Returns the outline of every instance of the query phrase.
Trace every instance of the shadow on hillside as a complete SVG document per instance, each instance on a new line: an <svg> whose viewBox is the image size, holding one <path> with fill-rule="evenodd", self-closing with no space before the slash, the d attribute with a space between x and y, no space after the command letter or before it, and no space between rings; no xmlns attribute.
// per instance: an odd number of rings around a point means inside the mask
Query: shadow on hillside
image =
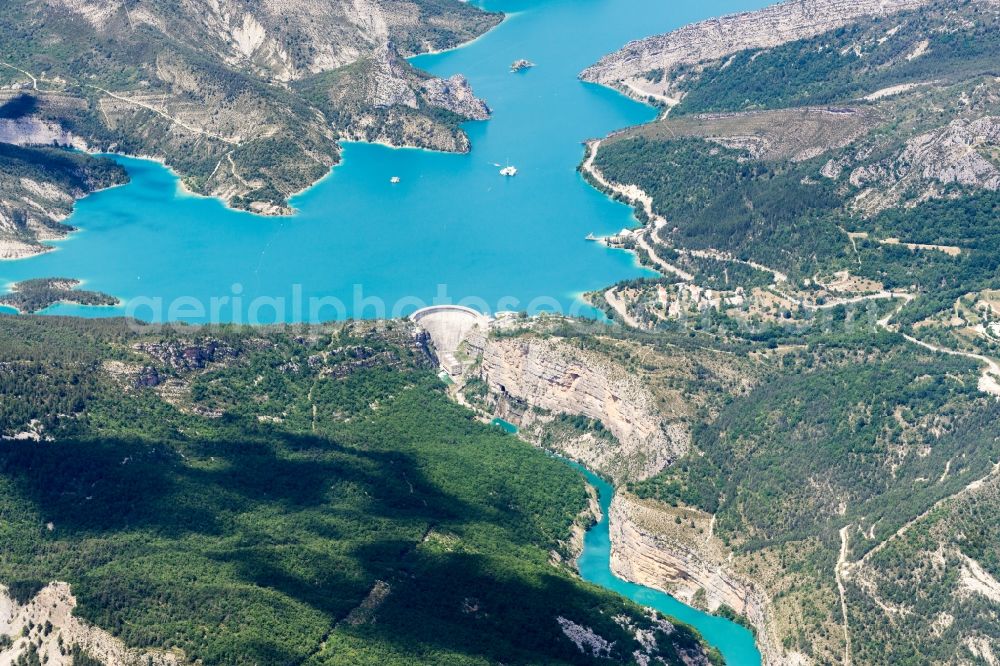
<svg viewBox="0 0 1000 666"><path fill-rule="evenodd" d="M419 456L425 439L437 446L458 446L474 423L408 436L375 424L351 429L351 447L325 437L287 433L277 426L235 416L218 419L183 419L159 432L177 432L154 439L80 438L49 442L17 441L0 445L0 496L19 512L24 538L0 547L0 570L49 581L52 575L72 582L80 616L113 632L131 645L178 645L210 663L299 663L318 649L322 634L340 622L363 601L377 580L389 581L393 591L374 625L353 627L410 655L407 645L487 655L494 660L530 652L543 642L563 658L552 638L553 609L582 593L560 574L538 574L539 565L522 563L516 552L525 539L509 500L500 482L481 503L446 492ZM434 553L419 547L433 525L449 531L467 531L480 547L494 542L505 552L502 558L466 553ZM483 599L485 614L466 611L466 598ZM277 623L285 626L269 634L247 634Z"/></svg>
<svg viewBox="0 0 1000 666"><path fill-rule="evenodd" d="M178 605L170 614L184 617L214 600L230 598L233 606L270 603L264 591L272 590L322 613L333 623L362 601L375 580L393 576L433 522L481 519L478 509L433 487L410 456L396 451L358 451L323 438L288 434L275 429L237 422L221 425L223 436L177 443L108 439L86 439L49 442L6 442L0 449L0 473L16 491L17 499L55 529L41 537L80 550L66 574L75 585L84 615L113 630L120 619L107 603L113 597L118 608L129 608L130 624L141 624L151 598ZM39 572L43 564L33 560L41 546L32 540L20 554L11 546L9 565L22 560ZM264 590L248 601L246 585ZM244 436L225 437L230 425ZM178 585L177 575L199 585ZM253 655L268 662L259 649ZM268 650L284 649L275 642Z"/></svg>
<svg viewBox="0 0 1000 666"><path fill-rule="evenodd" d="M232 527L221 522L228 512L242 513L272 507L290 513L323 507L356 509L375 517L427 521L459 517L475 519L475 508L436 490L409 455L392 451L363 451L346 448L332 441L234 422L223 436L177 443L111 439L80 439L45 443L9 441L0 451L0 469L37 508L43 519L57 524L61 532L103 533L129 529L150 529L163 536L180 537L187 533L217 534ZM338 488L348 485L357 490L353 508L337 501ZM339 536L328 531L320 536L332 538Z"/></svg>
<svg viewBox="0 0 1000 666"><path fill-rule="evenodd" d="M35 96L24 93L12 98L0 105L0 119L17 119L32 114L38 107L38 102Z"/></svg>
<svg viewBox="0 0 1000 666"><path fill-rule="evenodd" d="M391 592L370 620L358 625L340 623L334 635L357 640L363 643L390 646L401 654L415 655L431 661L443 654L457 653L495 663L552 663L590 663L562 633L556 617L563 616L590 626L599 634L613 636L618 627L605 611L615 607L610 593L591 591L552 569L524 566L515 554L493 557L472 553L425 554L418 551L411 554L399 575L390 581Z"/></svg>

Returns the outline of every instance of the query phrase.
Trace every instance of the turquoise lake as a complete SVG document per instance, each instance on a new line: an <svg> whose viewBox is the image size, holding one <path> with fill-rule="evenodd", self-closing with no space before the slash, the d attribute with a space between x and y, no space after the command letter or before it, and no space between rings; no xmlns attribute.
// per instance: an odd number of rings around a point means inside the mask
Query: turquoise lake
<svg viewBox="0 0 1000 666"><path fill-rule="evenodd" d="M587 314L578 295L623 279L651 274L637 266L632 255L583 240L589 232L606 233L636 224L628 207L611 201L585 184L575 169L583 155L582 141L655 118L655 111L605 88L580 82L576 77L583 68L630 40L665 31L695 20L768 4L762 0L485 0L483 7L507 12L506 22L465 48L412 59L417 66L444 77L461 71L495 111L491 120L465 124L473 149L465 156L351 143L344 147L343 160L323 181L293 199L298 215L269 219L227 209L217 200L180 194L175 176L155 162L121 158L133 178L129 185L95 194L79 202L69 223L81 230L58 244L58 251L20 261L0 262L0 284L36 277L66 276L85 280L87 287L113 294L126 304L115 309L56 305L48 313L104 316L126 312L144 319L162 320L270 322L400 315L436 301L463 302L479 309L557 310ZM508 71L516 58L530 58L538 66L517 74ZM508 162L520 169L516 178L502 178L494 165ZM338 303L309 305L309 298L332 298ZM211 298L219 299L214 316Z"/></svg>

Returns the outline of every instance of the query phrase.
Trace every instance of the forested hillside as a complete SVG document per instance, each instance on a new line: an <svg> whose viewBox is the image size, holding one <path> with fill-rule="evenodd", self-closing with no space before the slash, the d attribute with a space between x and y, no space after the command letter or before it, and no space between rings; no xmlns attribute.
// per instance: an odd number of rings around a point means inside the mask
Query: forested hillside
<svg viewBox="0 0 1000 666"><path fill-rule="evenodd" d="M631 663L658 655L671 664L715 661L689 628L653 619L638 607L575 578L565 563L574 555L568 534L589 503L580 473L496 428L478 423L467 410L450 402L421 345L407 323L349 324L305 331L274 329L189 329L145 335L127 333L122 320L96 321L0 316L0 480L0 580L22 604L51 581L67 581L77 599L76 615L134 646L170 651L187 664ZM65 629L49 625L4 638L2 649L27 654ZM577 648L563 620L613 642L606 651Z"/></svg>

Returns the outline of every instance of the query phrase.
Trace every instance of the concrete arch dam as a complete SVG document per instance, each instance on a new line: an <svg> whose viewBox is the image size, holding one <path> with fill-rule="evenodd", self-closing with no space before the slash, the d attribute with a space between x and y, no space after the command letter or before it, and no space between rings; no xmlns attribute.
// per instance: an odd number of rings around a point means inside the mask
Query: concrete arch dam
<svg viewBox="0 0 1000 666"><path fill-rule="evenodd" d="M474 329L481 328L484 332L489 326L491 318L471 308L457 305L437 305L420 309L410 315L409 319L421 329L427 332L430 336L442 368L454 377L461 375L464 368L463 363L456 356L459 347Z"/></svg>

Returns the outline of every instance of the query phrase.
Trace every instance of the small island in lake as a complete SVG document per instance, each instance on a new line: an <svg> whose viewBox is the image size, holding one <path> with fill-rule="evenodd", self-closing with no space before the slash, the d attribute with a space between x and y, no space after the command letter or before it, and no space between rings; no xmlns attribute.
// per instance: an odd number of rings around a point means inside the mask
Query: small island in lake
<svg viewBox="0 0 1000 666"><path fill-rule="evenodd" d="M13 285L11 292L0 296L0 305L12 307L23 313L36 313L50 306L61 302L95 306L111 306L119 304L117 298L101 292L75 289L82 283L78 280L67 278L39 278L19 282Z"/></svg>
<svg viewBox="0 0 1000 666"><path fill-rule="evenodd" d="M512 63L510 70L512 72L517 72L534 67L535 65L534 63L528 60L524 59L518 59Z"/></svg>

